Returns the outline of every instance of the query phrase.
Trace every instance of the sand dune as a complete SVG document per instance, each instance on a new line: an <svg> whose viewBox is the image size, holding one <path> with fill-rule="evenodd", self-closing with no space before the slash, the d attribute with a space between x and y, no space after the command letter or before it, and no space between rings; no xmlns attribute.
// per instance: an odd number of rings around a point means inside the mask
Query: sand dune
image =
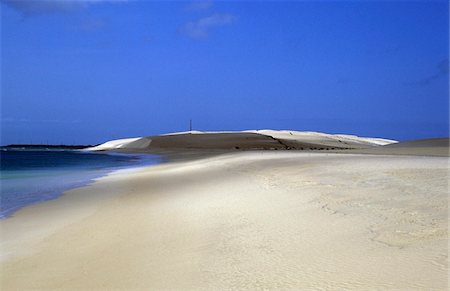
<svg viewBox="0 0 450 291"><path fill-rule="evenodd" d="M250 130L238 132L202 132L198 131L174 133L155 136L125 139L110 141L87 150L109 150L127 152L143 152L164 153L173 152L177 153L189 151L203 151L199 154L205 154L205 151L216 152L235 150L294 150L340 152L368 154L397 155L450 156L449 147L449 138L441 138L399 142L393 140L378 138L371 138L340 134L336 135L314 132L260 130Z"/></svg>
<svg viewBox="0 0 450 291"><path fill-rule="evenodd" d="M249 130L251 131L231 132L203 132L197 131L176 133L123 140L111 141L88 150L123 150L146 151L166 149L192 149L253 150L267 149L282 150L288 149L311 150L355 149L379 146L396 142L397 141L377 138L366 138L348 135L336 135L314 132L285 131L265 130Z"/></svg>
<svg viewBox="0 0 450 291"><path fill-rule="evenodd" d="M446 147L448 148L450 143L450 139L448 138L435 138L431 139L425 139L406 141L401 142L393 144L389 144L385 146L387 147L392 148L397 148L403 147L401 148L412 147Z"/></svg>
<svg viewBox="0 0 450 291"><path fill-rule="evenodd" d="M425 139L409 141L400 142L386 145L379 147L374 147L362 149L353 149L348 152L355 153L373 154L384 155L412 155L435 156L450 156L449 138L436 138L434 139Z"/></svg>
<svg viewBox="0 0 450 291"><path fill-rule="evenodd" d="M134 142L142 140L142 138L138 137L136 138L130 138L114 140L109 141L97 146L92 148L88 148L88 150L99 150L97 151L105 150L109 150L118 149L132 145Z"/></svg>

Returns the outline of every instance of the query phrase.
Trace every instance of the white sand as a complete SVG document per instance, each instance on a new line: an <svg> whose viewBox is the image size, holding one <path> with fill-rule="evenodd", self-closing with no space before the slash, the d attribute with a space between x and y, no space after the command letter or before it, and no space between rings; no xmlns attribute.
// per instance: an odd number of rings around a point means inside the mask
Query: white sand
<svg viewBox="0 0 450 291"><path fill-rule="evenodd" d="M334 144L338 145L339 141L353 145L371 146L378 145L385 145L398 142L397 141L388 139L378 138L361 137L353 135L339 134L329 134L318 132L297 131L287 130L258 130L254 131L248 131L264 135L271 136L278 139L285 140L294 140L300 142L308 142L318 144Z"/></svg>
<svg viewBox="0 0 450 291"><path fill-rule="evenodd" d="M122 171L102 179L91 186L71 191L60 199L24 209L10 219L2 221L2 252L7 254L2 263L2 290L53 289L71 290L152 289L277 289L281 288L327 290L345 289L368 290L447 290L448 268L448 158L436 157L384 156L294 153L289 152L244 152L191 161L167 164L134 171Z"/></svg>
<svg viewBox="0 0 450 291"><path fill-rule="evenodd" d="M314 132L307 132L280 130L248 130L246 131L228 131L204 132L198 131L180 132L155 136L124 139L109 141L87 150L116 150L149 151L157 149L185 149L189 148L194 149L283 149L290 148L301 149L348 148L355 149L376 147L389 144L396 143L396 141L387 139L360 137L352 135L337 135Z"/></svg>
<svg viewBox="0 0 450 291"><path fill-rule="evenodd" d="M143 138L144 137L137 137L135 138L131 138L121 139L109 141L97 146L90 148L84 149L87 150L94 150L98 151L107 150L112 150L124 148L129 147L129 148L138 147L142 147L142 148L146 147L150 144L151 140Z"/></svg>

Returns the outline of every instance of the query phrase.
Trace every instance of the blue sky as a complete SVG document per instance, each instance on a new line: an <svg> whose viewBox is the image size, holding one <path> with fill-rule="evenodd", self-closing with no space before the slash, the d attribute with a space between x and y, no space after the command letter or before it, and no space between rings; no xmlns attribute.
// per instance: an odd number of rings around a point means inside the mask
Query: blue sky
<svg viewBox="0 0 450 291"><path fill-rule="evenodd" d="M2 0L1 7L1 143L97 143L116 138L148 135L187 130L191 117L196 130L288 129L342 133L391 138L400 140L448 136L449 85L448 70L449 7L447 1L287 1L266 2L220 1L179 2L133 1L32 1Z"/></svg>

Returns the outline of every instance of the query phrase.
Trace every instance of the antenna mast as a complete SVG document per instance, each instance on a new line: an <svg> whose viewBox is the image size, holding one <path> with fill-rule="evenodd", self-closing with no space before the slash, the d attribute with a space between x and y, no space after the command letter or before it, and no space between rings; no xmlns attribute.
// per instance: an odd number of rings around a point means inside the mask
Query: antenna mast
<svg viewBox="0 0 450 291"><path fill-rule="evenodd" d="M192 131L192 119L190 119L190 131Z"/></svg>

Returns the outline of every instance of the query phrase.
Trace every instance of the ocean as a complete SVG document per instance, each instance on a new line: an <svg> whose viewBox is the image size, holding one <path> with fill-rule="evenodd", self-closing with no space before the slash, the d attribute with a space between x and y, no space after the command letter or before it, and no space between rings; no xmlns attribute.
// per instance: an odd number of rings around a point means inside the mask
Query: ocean
<svg viewBox="0 0 450 291"><path fill-rule="evenodd" d="M155 164L160 162L160 157L153 155L135 155L96 153L73 150L21 149L1 149L0 154L0 219L4 219L12 215L18 210L26 206L57 198L66 190L83 186L89 184L95 179L105 175L112 171L129 167L134 167Z"/></svg>

